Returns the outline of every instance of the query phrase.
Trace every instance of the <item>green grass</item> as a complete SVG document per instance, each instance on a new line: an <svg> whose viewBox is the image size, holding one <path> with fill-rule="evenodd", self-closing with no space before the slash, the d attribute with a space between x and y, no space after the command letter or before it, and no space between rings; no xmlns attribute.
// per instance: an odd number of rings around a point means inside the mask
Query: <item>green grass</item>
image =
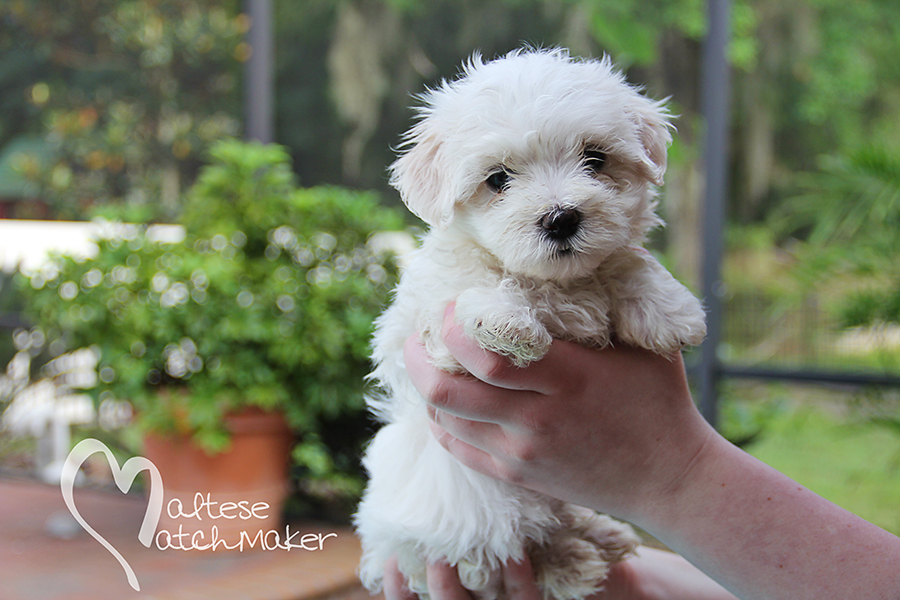
<svg viewBox="0 0 900 600"><path fill-rule="evenodd" d="M746 448L750 453L818 494L893 533L900 535L900 435L874 424L849 421L836 416L823 408L803 404L782 412L770 420L762 436Z"/></svg>

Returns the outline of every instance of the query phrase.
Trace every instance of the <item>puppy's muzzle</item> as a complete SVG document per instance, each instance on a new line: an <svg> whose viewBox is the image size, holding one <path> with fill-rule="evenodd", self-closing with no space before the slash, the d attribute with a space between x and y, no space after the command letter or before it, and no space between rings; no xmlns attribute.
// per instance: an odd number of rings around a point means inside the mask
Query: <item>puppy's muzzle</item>
<svg viewBox="0 0 900 600"><path fill-rule="evenodd" d="M556 242L563 242L568 240L578 232L582 218L581 212L574 208L556 206L543 216L540 221L540 227L545 233L547 237Z"/></svg>

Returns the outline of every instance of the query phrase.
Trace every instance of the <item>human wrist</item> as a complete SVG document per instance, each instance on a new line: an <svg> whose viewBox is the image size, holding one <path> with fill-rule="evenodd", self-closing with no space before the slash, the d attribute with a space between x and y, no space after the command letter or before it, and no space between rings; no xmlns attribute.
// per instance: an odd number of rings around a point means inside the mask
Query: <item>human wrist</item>
<svg viewBox="0 0 900 600"><path fill-rule="evenodd" d="M655 477L648 477L646 486L641 492L641 498L632 504L631 510L621 516L658 537L667 537L672 532L678 532L684 521L694 518L703 498L709 495L709 487L716 478L715 474L728 467L721 464L727 460L734 447L704 421L693 425L689 441L677 441L659 452L666 458L655 468Z"/></svg>
<svg viewBox="0 0 900 600"><path fill-rule="evenodd" d="M596 510L624 519L648 530L657 523L665 526L671 517L670 513L686 499L688 507L696 492L694 488L703 483L704 474L729 443L704 419L695 406L680 364L657 361L653 368L663 375L648 385L643 398L637 398L631 403L643 407L624 416L636 426L631 427L632 431L622 436L626 447L620 461L625 466L618 474L620 481L618 485L601 476L594 480L598 486L598 500L609 501L609 506L595 506Z"/></svg>

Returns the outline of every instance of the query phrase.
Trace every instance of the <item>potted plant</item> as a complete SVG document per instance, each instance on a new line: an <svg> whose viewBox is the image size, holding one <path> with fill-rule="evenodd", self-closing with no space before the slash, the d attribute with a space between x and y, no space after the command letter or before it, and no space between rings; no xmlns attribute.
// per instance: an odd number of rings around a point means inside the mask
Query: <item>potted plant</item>
<svg viewBox="0 0 900 600"><path fill-rule="evenodd" d="M212 160L186 195L183 241L156 242L145 227L119 227L99 242L98 256L85 262L62 256L28 281L29 315L56 348L94 347L99 355L96 401L113 398L131 401L136 413L135 423L146 435L145 453L155 462L171 451L180 463L205 465L205 474L187 475L179 482L176 470L162 470L167 494L190 493L216 468L209 462L236 444L242 430L258 438L264 430L276 433L274 450L235 469L244 478L269 470L285 471L275 455L286 450L292 431L303 436L293 455L299 466L314 475L340 478L322 422L363 411L363 379L368 370L368 347L371 325L397 278L392 258L366 244L373 231L402 229L400 214L380 206L373 194L328 187L305 189L296 187L286 152L282 148L227 140L211 149ZM283 494L274 488L269 491L274 506ZM243 445L236 453L248 459Z"/></svg>

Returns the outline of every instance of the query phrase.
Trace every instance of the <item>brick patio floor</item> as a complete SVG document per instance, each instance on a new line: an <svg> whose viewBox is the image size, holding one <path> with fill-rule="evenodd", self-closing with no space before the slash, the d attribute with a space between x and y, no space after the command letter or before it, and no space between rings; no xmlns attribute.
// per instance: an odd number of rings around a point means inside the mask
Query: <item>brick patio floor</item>
<svg viewBox="0 0 900 600"><path fill-rule="evenodd" d="M75 503L85 520L120 552L134 571L141 589L137 592L129 586L125 572L113 555L69 518L59 487L12 479L0 479L0 600L310 600L327 598L331 600L369 600L368 594L360 588L355 572L360 554L358 541L350 530L312 524L292 524L291 531L338 534L323 541L323 550L246 550L242 552L206 552L147 549L136 539L147 504L143 498L125 494L75 489ZM75 535L70 540L51 535L50 531L68 527Z"/></svg>

